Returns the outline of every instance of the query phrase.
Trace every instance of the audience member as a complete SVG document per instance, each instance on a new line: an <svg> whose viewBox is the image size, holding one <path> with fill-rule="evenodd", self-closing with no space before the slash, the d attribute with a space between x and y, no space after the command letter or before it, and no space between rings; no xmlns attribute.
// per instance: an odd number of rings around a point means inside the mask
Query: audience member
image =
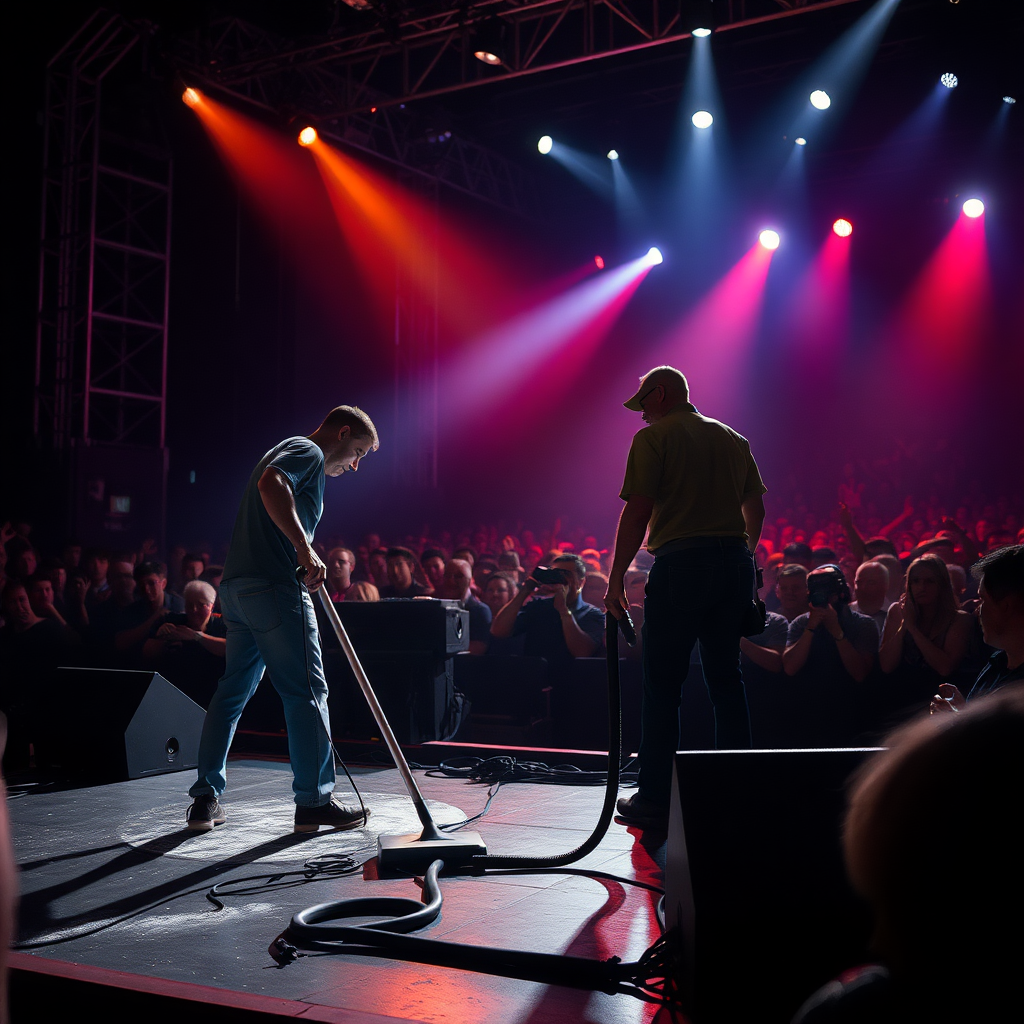
<svg viewBox="0 0 1024 1024"><path fill-rule="evenodd" d="M67 621L56 606L52 582L49 576L42 572L37 572L26 580L26 586L33 612L40 617L54 620L61 626L68 626Z"/></svg>
<svg viewBox="0 0 1024 1024"><path fill-rule="evenodd" d="M90 610L110 598L110 589L107 576L110 563L110 554L105 548L92 548L84 556L85 569L90 581L90 587L86 599L87 606Z"/></svg>
<svg viewBox="0 0 1024 1024"><path fill-rule="evenodd" d="M388 549L383 547L376 547L369 552L368 559L369 581L381 592L389 585L387 569Z"/></svg>
<svg viewBox="0 0 1024 1024"><path fill-rule="evenodd" d="M114 649L137 661L141 655L144 642L151 637L170 614L179 614L184 611L184 602L167 593L167 582L166 565L158 562L144 562L135 569L134 575L137 587L141 594L140 598L127 612L125 618L129 624L114 634Z"/></svg>
<svg viewBox="0 0 1024 1024"><path fill-rule="evenodd" d="M375 602L380 601L380 594L376 586L368 581L357 581L347 590L345 598L347 602Z"/></svg>
<svg viewBox="0 0 1024 1024"><path fill-rule="evenodd" d="M513 550L507 550L502 552L499 556L497 562L499 570L514 575L517 585L522 577L522 567L518 553Z"/></svg>
<svg viewBox="0 0 1024 1024"><path fill-rule="evenodd" d="M444 552L437 548L428 548L421 553L420 563L424 576L429 586L433 591L437 591L440 587L443 579L446 561Z"/></svg>
<svg viewBox="0 0 1024 1024"><path fill-rule="evenodd" d="M936 554L926 554L912 561L907 574L907 591L901 600L888 609L879 656L880 665L884 673L894 674L893 686L898 688L894 695L906 708L915 710L923 707L940 683L948 679L956 684L968 647L973 618L959 608L945 562Z"/></svg>
<svg viewBox="0 0 1024 1024"><path fill-rule="evenodd" d="M217 594L211 585L199 580L190 580L184 587L184 613L167 614L164 622L157 627L155 634L145 641L142 651L143 662L154 667L172 683L203 706L207 705L225 668L227 628L222 618L213 612Z"/></svg>
<svg viewBox="0 0 1024 1024"><path fill-rule="evenodd" d="M195 580L199 580L206 568L206 559L203 554L195 552L188 552L182 557L181 564L180 575L183 588L189 582Z"/></svg>
<svg viewBox="0 0 1024 1024"><path fill-rule="evenodd" d="M9 740L4 762L5 770L29 767L31 748L47 731L45 708L53 689L52 677L57 666L63 662L75 639L71 632L52 618L42 618L33 611L25 584L12 578L4 589L3 598L4 627L0 632L0 709L7 717L9 725Z"/></svg>
<svg viewBox="0 0 1024 1024"><path fill-rule="evenodd" d="M512 600L500 611L491 624L491 635L503 638L521 634L525 635L524 652L527 656L545 657L552 668L564 669L573 658L593 656L600 653L604 636L604 614L597 608L584 602L580 593L586 573L585 563L578 556L566 554L553 559L551 568L562 571L565 582L560 584L539 584L532 575ZM524 602L536 592L538 597L524 607Z"/></svg>
<svg viewBox="0 0 1024 1024"><path fill-rule="evenodd" d="M603 601L603 596L607 590L608 578L604 573L597 571L588 571L581 592L582 599L588 604L599 606Z"/></svg>
<svg viewBox="0 0 1024 1024"><path fill-rule="evenodd" d="M381 599L390 598L411 598L429 594L428 588L416 581L414 575L417 562L416 557L410 549L403 547L392 547L387 550L386 569L388 584L379 588Z"/></svg>
<svg viewBox="0 0 1024 1024"><path fill-rule="evenodd" d="M792 677L796 702L791 710L794 746L846 746L855 744L864 722L852 712L850 694L853 685L864 683L877 657L879 642L877 627L872 619L849 609L851 595L844 576L836 565L815 569L807 575L810 609L789 623L787 646L782 656L785 674Z"/></svg>
<svg viewBox="0 0 1024 1024"><path fill-rule="evenodd" d="M327 567L327 574L325 582L327 593L332 601L338 603L345 600L345 596L352 585L352 573L355 567L355 557L352 551L343 547L334 547L329 553L326 561Z"/></svg>
<svg viewBox="0 0 1024 1024"><path fill-rule="evenodd" d="M784 560L785 564L795 564L803 566L808 572L816 567L813 553L809 545L803 542L793 542L786 545L783 550Z"/></svg>
<svg viewBox="0 0 1024 1024"><path fill-rule="evenodd" d="M480 655L486 653L492 617L490 608L471 594L472 573L468 562L453 557L446 565L440 588L436 593L437 598L456 601L470 613L470 631L469 654Z"/></svg>
<svg viewBox="0 0 1024 1024"><path fill-rule="evenodd" d="M888 571L884 565L876 561L867 561L858 566L854 582L855 601L850 606L852 610L873 618L880 633L883 629L889 604L887 600L888 586Z"/></svg>
<svg viewBox="0 0 1024 1024"><path fill-rule="evenodd" d="M488 578L485 584L482 598L483 602L491 610L492 617L514 598L519 588L517 579L513 574L503 571L498 571Z"/></svg>
<svg viewBox="0 0 1024 1024"><path fill-rule="evenodd" d="M962 714L919 719L885 739L886 750L869 761L853 782L842 835L848 874L856 890L868 900L875 920L873 944L879 963L847 972L815 993L796 1015L795 1024L893 1024L915 1021L955 1024L965 1021L1012 1020L1019 996L1019 968L1024 952L1024 936L1014 925L1024 913L1024 887L1019 879L1024 840L1018 809L1024 787L1024 690L1015 688L978 701Z"/></svg>
<svg viewBox="0 0 1024 1024"><path fill-rule="evenodd" d="M1024 543L990 552L973 567L972 573L980 585L981 600L979 614L985 643L995 650L966 697L955 684L942 683L931 703L931 711L960 711L966 706L967 701L991 694L1010 683L1024 682Z"/></svg>
<svg viewBox="0 0 1024 1024"><path fill-rule="evenodd" d="M775 589L779 613L790 622L809 611L807 580L807 569L798 563L790 563L782 566L778 573Z"/></svg>

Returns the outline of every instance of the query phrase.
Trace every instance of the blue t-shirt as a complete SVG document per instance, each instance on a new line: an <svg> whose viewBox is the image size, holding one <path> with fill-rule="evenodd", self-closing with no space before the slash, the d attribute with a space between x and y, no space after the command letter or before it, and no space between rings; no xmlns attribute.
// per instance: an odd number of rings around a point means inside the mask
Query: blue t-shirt
<svg viewBox="0 0 1024 1024"><path fill-rule="evenodd" d="M297 562L293 545L271 519L258 488L258 482L267 468L273 466L287 478L293 491L298 519L310 542L322 513L325 476L325 460L321 448L305 437L292 437L280 443L264 455L250 477L239 508L224 569L224 579L241 577L256 578L277 582L294 582Z"/></svg>

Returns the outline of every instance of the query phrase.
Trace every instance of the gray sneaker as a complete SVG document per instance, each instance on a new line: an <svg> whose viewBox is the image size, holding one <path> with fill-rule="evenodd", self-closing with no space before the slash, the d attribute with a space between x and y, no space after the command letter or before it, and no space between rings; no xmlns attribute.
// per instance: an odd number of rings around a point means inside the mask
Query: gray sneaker
<svg viewBox="0 0 1024 1024"><path fill-rule="evenodd" d="M195 798L187 813L187 829L194 831L212 831L216 825L224 824L226 820L225 810L214 795L200 795Z"/></svg>
<svg viewBox="0 0 1024 1024"><path fill-rule="evenodd" d="M337 830L345 830L360 827L364 824L364 814L361 808L345 805L332 798L329 803L315 807L308 807L296 805L293 832L298 833L307 833L316 832L322 825Z"/></svg>

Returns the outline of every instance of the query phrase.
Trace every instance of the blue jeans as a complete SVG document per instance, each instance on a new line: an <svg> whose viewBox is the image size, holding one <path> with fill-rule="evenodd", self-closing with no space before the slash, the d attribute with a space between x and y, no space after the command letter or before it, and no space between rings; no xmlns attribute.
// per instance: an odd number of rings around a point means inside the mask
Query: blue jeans
<svg viewBox="0 0 1024 1024"><path fill-rule="evenodd" d="M747 546L725 539L656 558L647 581L643 633L643 694L639 789L644 798L667 805L670 796L673 755L679 744L679 709L682 683L686 677L694 644L699 640L702 671L715 714L715 745L717 749L745 749L751 746L749 717L739 660L739 646L744 612L753 598L754 564Z"/></svg>
<svg viewBox="0 0 1024 1024"><path fill-rule="evenodd" d="M189 791L191 796L212 795L219 797L226 787L226 758L239 718L266 670L283 703L296 805L319 806L329 802L334 789L335 775L327 699L328 695L314 610L309 593L299 583L278 583L252 578L234 578L224 581L219 592L227 630L226 669L207 711L199 749L198 780Z"/></svg>

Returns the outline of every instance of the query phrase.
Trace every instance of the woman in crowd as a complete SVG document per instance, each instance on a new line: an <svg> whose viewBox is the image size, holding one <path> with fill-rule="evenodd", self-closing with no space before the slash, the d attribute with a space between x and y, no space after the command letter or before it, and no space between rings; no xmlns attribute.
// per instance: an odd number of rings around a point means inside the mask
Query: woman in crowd
<svg viewBox="0 0 1024 1024"><path fill-rule="evenodd" d="M376 602L380 600L379 590L374 584L367 581L358 581L352 585L346 593L345 598L345 602Z"/></svg>
<svg viewBox="0 0 1024 1024"><path fill-rule="evenodd" d="M492 574L485 582L481 599L491 611L492 617L514 598L518 591L518 584L511 572L499 571Z"/></svg>
<svg viewBox="0 0 1024 1024"><path fill-rule="evenodd" d="M879 661L882 671L892 675L892 686L888 687L895 707L905 707L912 712L924 708L940 683L950 681L956 684L963 681L965 659L973 626L973 618L959 608L946 564L934 554L926 554L914 560L908 568L906 590L900 601L890 606L886 619L879 654Z"/></svg>

